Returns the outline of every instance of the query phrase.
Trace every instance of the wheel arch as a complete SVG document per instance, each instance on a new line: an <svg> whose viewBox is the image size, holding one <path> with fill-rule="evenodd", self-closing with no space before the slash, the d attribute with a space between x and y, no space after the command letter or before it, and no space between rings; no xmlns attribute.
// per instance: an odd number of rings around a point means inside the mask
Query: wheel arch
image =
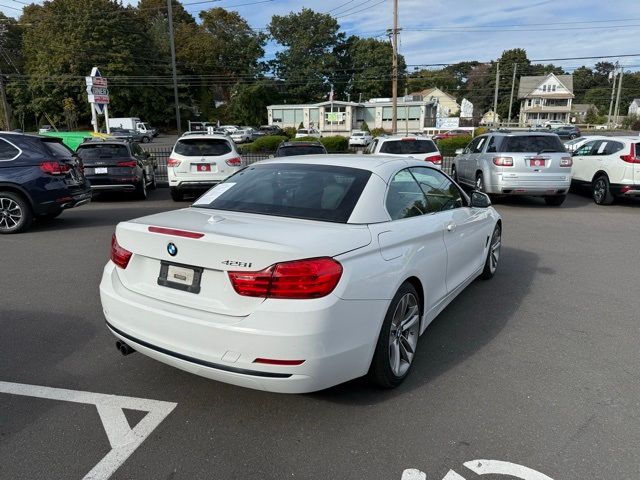
<svg viewBox="0 0 640 480"><path fill-rule="evenodd" d="M27 202L33 211L34 205L33 200L27 191L23 188L15 184L8 183L4 182L0 182L0 191L7 191L18 194L27 201Z"/></svg>
<svg viewBox="0 0 640 480"><path fill-rule="evenodd" d="M607 179L609 182L609 177L606 171L602 170L598 170L593 176L591 182L593 184L597 178L604 175Z"/></svg>
<svg viewBox="0 0 640 480"><path fill-rule="evenodd" d="M405 280L402 284L407 283L415 288L419 296L418 300L420 304L421 318L424 314L425 306L425 294L424 289L422 283L417 276L411 276Z"/></svg>

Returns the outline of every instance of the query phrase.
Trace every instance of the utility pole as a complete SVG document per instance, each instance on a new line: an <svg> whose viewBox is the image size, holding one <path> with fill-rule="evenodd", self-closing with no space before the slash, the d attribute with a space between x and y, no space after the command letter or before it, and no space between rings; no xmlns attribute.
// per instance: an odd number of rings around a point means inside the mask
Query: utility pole
<svg viewBox="0 0 640 480"><path fill-rule="evenodd" d="M496 76L496 80L494 96L493 126L495 127L497 122L497 111L498 99L499 81L500 63L498 60L497 65Z"/></svg>
<svg viewBox="0 0 640 480"><path fill-rule="evenodd" d="M392 133L397 133L397 99L398 77L398 50L397 46L398 40L398 0L394 0L393 23L394 21L392 36L392 80Z"/></svg>
<svg viewBox="0 0 640 480"><path fill-rule="evenodd" d="M622 67L619 76L619 78L617 94L615 106L615 117L614 128L615 128L618 122L619 112L620 100L622 87L622 83L624 71L624 67L623 69Z"/></svg>
<svg viewBox="0 0 640 480"><path fill-rule="evenodd" d="M172 4L172 0L167 0L168 16L169 39L170 43L171 57L173 81L176 121L178 135L182 134L181 123L179 101L177 80L176 61L175 47L173 27Z"/></svg>
<svg viewBox="0 0 640 480"><path fill-rule="evenodd" d="M511 124L512 116L512 109L514 92L516 76L517 67L517 63L514 63L513 73L512 80L512 85L510 98L509 107L508 119L508 123Z"/></svg>
<svg viewBox="0 0 640 480"><path fill-rule="evenodd" d="M612 73L612 90L611 94L609 110L607 120L607 129L609 129L611 124L611 118L613 110L613 106L614 102L616 85L616 72L618 68L618 62L616 62L614 69Z"/></svg>

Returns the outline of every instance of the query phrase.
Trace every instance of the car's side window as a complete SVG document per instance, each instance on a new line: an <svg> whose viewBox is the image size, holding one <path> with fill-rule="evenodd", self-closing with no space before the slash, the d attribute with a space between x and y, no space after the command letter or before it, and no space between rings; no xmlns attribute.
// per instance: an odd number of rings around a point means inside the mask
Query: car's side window
<svg viewBox="0 0 640 480"><path fill-rule="evenodd" d="M460 190L452 181L439 171L430 168L422 167L412 167L411 172L416 179L427 200L427 204L426 213L434 213L463 207L466 203Z"/></svg>
<svg viewBox="0 0 640 480"><path fill-rule="evenodd" d="M485 144L487 140L487 137L478 137L478 142L471 153L481 153Z"/></svg>
<svg viewBox="0 0 640 480"><path fill-rule="evenodd" d="M7 160L11 160L15 158L20 152L18 149L3 139L0 139L0 161Z"/></svg>
<svg viewBox="0 0 640 480"><path fill-rule="evenodd" d="M491 137L490 137L486 152L489 153L496 153L497 151L497 145L496 138L498 137L493 136Z"/></svg>
<svg viewBox="0 0 640 480"><path fill-rule="evenodd" d="M606 141L604 147L600 147L598 150L599 152L601 148L603 152L598 154L607 155L611 155L616 153L620 151L625 147L622 143L614 141Z"/></svg>
<svg viewBox="0 0 640 480"><path fill-rule="evenodd" d="M480 137L478 137L476 138L470 142L464 150L463 153L467 154L468 153L472 153L476 146L480 140Z"/></svg>
<svg viewBox="0 0 640 480"><path fill-rule="evenodd" d="M388 212L392 220L396 220L423 215L427 209L426 199L421 189L413 176L407 168L399 172L395 175L390 183L385 204Z"/></svg>
<svg viewBox="0 0 640 480"><path fill-rule="evenodd" d="M595 144L599 142L595 141L590 141L592 142L588 142L583 145L577 150L576 150L574 155L579 156L586 156L591 154L593 148Z"/></svg>
<svg viewBox="0 0 640 480"><path fill-rule="evenodd" d="M365 153L372 154L375 152L377 144L378 144L378 139L374 139L367 148Z"/></svg>

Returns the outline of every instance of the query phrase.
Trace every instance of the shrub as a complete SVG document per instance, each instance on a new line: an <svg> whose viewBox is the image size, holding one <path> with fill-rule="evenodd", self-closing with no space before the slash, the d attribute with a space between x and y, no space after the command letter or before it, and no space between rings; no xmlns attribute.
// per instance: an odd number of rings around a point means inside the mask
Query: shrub
<svg viewBox="0 0 640 480"><path fill-rule="evenodd" d="M472 138L469 134L469 136L457 136L446 139L438 140L437 144L440 151L443 156L454 156L457 149L464 148L471 142Z"/></svg>
<svg viewBox="0 0 640 480"><path fill-rule="evenodd" d="M333 153L348 152L348 138L338 135L335 136L323 137L319 140L325 147L329 153Z"/></svg>
<svg viewBox="0 0 640 480"><path fill-rule="evenodd" d="M294 138L298 130L292 127L288 127L284 129L283 130L284 134L289 138Z"/></svg>
<svg viewBox="0 0 640 480"><path fill-rule="evenodd" d="M288 137L284 136L265 136L257 139L252 143L244 145L242 148L242 152L274 152L281 143L288 140Z"/></svg>
<svg viewBox="0 0 640 480"><path fill-rule="evenodd" d="M478 136L486 133L490 130L486 127L477 127L474 132L474 136Z"/></svg>
<svg viewBox="0 0 640 480"><path fill-rule="evenodd" d="M370 132L370 130L368 125L366 121L363 121L362 125L361 126L361 130L366 132Z"/></svg>
<svg viewBox="0 0 640 480"><path fill-rule="evenodd" d="M371 133L371 134L374 138L383 135L391 133L381 128L375 128L369 132Z"/></svg>
<svg viewBox="0 0 640 480"><path fill-rule="evenodd" d="M300 122L299 127L298 125L298 129L304 129L304 125L303 122Z"/></svg>

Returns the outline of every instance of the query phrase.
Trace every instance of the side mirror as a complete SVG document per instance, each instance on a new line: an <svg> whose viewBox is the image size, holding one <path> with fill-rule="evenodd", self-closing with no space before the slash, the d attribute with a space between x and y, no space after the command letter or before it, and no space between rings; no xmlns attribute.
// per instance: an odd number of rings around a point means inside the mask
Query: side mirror
<svg viewBox="0 0 640 480"><path fill-rule="evenodd" d="M463 149L459 148L461 149L456 149L455 151L455 155L459 155L463 154Z"/></svg>
<svg viewBox="0 0 640 480"><path fill-rule="evenodd" d="M492 205L490 199L487 194L477 191L473 191L471 195L471 206L475 208L487 208Z"/></svg>

